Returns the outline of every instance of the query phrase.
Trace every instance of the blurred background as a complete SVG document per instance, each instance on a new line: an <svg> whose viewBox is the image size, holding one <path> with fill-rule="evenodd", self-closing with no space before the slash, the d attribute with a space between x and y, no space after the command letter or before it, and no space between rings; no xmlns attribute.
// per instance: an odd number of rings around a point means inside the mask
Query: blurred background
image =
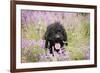
<svg viewBox="0 0 100 73"><path fill-rule="evenodd" d="M47 27L49 25L56 22L60 22L64 27L68 36L68 46L63 46L65 47L65 51L68 52L68 57L69 55L70 60L86 60L90 58L90 14L88 13L81 13L64 12L56 11L58 12L52 11L37 11L25 10L21 10L21 61L22 63L31 62L40 62L40 58L42 57L43 59L45 55L45 47L44 49L45 42L44 37L43 37ZM44 59L44 62L49 61Z"/></svg>

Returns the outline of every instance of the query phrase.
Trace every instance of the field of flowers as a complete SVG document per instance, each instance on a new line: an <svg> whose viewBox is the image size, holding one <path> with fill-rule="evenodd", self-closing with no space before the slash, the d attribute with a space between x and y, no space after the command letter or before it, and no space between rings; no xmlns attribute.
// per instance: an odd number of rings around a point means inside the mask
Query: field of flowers
<svg viewBox="0 0 100 73"><path fill-rule="evenodd" d="M47 62L45 61L49 61L49 59L45 59L46 49L45 51L44 44L45 46L44 34L46 30L47 26L55 22L60 22L64 27L67 33L68 37L68 46L63 46L65 47L65 51L68 52L69 60L85 60L90 58L90 14L88 13L79 13L63 12L46 11L37 11L25 10L21 10L21 61L22 63L33 62L41 62L41 57L42 59L42 61Z"/></svg>

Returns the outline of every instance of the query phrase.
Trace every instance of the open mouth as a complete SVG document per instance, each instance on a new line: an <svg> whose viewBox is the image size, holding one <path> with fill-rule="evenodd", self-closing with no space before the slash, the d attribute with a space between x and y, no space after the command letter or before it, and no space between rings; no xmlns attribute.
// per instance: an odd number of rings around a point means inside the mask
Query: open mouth
<svg viewBox="0 0 100 73"><path fill-rule="evenodd" d="M56 50L59 50L61 47L60 43L55 43L55 45L54 46Z"/></svg>

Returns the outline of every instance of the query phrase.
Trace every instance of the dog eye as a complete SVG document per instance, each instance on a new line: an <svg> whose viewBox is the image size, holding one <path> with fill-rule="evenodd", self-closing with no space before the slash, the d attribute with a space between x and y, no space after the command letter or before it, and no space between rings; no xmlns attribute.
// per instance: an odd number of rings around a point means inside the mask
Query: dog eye
<svg viewBox="0 0 100 73"><path fill-rule="evenodd" d="M56 30L59 32L61 32L61 30Z"/></svg>

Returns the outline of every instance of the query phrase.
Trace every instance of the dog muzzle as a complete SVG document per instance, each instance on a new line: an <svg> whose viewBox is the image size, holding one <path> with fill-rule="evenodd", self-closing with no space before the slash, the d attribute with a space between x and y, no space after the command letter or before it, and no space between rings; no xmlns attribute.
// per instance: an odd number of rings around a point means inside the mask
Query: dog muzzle
<svg viewBox="0 0 100 73"><path fill-rule="evenodd" d="M55 43L54 47L56 48L54 49L60 49L61 47L60 43Z"/></svg>

